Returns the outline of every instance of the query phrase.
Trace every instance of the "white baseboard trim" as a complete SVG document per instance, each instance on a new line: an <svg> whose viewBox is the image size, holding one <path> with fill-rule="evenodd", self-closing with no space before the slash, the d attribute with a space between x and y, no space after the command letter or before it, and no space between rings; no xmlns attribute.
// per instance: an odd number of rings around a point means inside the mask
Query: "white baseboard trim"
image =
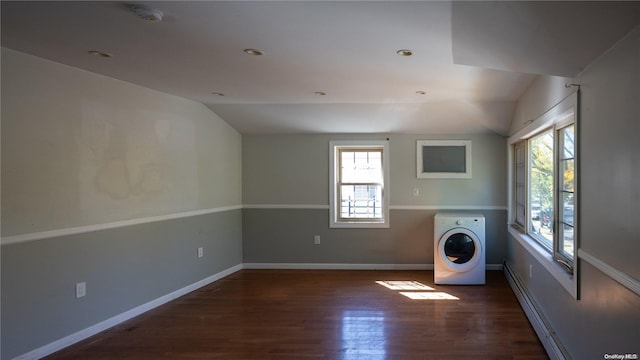
<svg viewBox="0 0 640 360"><path fill-rule="evenodd" d="M239 264L208 277L197 282L163 296L96 324L36 349L15 358L13 360L32 360L39 359L83 340L98 333L117 325L182 296L234 273L242 269L243 265Z"/></svg>
<svg viewBox="0 0 640 360"><path fill-rule="evenodd" d="M244 263L244 269L282 269L335 270L434 270L434 264L358 264L336 263ZM486 270L494 271L493 270L501 271L504 268L502 264L486 264Z"/></svg>
<svg viewBox="0 0 640 360"><path fill-rule="evenodd" d="M510 269L509 265L504 263L504 273L513 291L528 319L545 349L548 355L551 360L565 360L570 358L565 353L561 344L553 335L553 331L548 325L543 316L538 310L533 299L529 295L523 283L515 272Z"/></svg>
<svg viewBox="0 0 640 360"><path fill-rule="evenodd" d="M433 270L433 264L358 264L336 263L244 263L244 269L289 269L312 270Z"/></svg>

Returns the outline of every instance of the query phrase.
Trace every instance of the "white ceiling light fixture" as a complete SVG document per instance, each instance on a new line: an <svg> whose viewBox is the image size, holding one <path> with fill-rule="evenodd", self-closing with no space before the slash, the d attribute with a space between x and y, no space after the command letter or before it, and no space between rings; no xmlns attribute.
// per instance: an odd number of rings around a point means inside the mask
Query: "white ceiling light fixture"
<svg viewBox="0 0 640 360"><path fill-rule="evenodd" d="M313 94L320 96L325 96L326 94L326 93L321 91L317 91Z"/></svg>
<svg viewBox="0 0 640 360"><path fill-rule="evenodd" d="M225 96L225 94L220 92L212 92L212 95L220 97Z"/></svg>
<svg viewBox="0 0 640 360"><path fill-rule="evenodd" d="M260 50L256 49L244 49L243 51L248 54L254 56L260 56L264 54L264 52Z"/></svg>
<svg viewBox="0 0 640 360"><path fill-rule="evenodd" d="M132 4L128 6L133 12L135 14L140 18L147 21L152 22L160 22L163 17L163 12L157 9L152 8L144 5Z"/></svg>
<svg viewBox="0 0 640 360"><path fill-rule="evenodd" d="M411 56L413 55L413 51L408 49L399 49L401 50L397 50L396 54L397 52L398 55L406 57Z"/></svg>
<svg viewBox="0 0 640 360"><path fill-rule="evenodd" d="M416 91L416 94L421 95L426 95L426 91L418 90L420 91Z"/></svg>
<svg viewBox="0 0 640 360"><path fill-rule="evenodd" d="M88 51L88 54L92 55L97 57L108 58L112 57L112 55L107 53L96 50L92 50Z"/></svg>

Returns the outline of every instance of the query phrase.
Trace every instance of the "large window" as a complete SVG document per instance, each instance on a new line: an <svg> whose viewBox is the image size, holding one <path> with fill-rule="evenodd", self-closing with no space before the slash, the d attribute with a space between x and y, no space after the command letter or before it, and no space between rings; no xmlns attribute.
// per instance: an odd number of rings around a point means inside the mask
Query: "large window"
<svg viewBox="0 0 640 360"><path fill-rule="evenodd" d="M534 240L549 252L555 262L559 264L568 272L573 274L576 243L576 177L577 143L575 134L576 126L576 105L569 102L568 104L554 109L544 116L541 124L520 138L510 140L513 155L512 174L513 183L512 192L512 224Z"/></svg>
<svg viewBox="0 0 640 360"><path fill-rule="evenodd" d="M386 190L388 161L387 150L387 142L372 141L348 142L330 142L330 161L331 165L330 178L331 183L330 200L330 227L388 227L388 191Z"/></svg>

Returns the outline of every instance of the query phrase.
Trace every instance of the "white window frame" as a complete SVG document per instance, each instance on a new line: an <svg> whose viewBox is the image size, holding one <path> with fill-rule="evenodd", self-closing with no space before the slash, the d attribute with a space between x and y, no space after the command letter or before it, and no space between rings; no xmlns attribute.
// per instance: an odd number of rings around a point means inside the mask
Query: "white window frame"
<svg viewBox="0 0 640 360"><path fill-rule="evenodd" d="M527 163L528 145L527 141L519 141L510 146L510 150L513 154L512 168L513 184L512 182L513 189L511 198L513 207L510 206L513 215L511 223L521 231L524 231L527 225L527 198L528 180ZM519 159L516 146L517 145L522 153Z"/></svg>
<svg viewBox="0 0 640 360"><path fill-rule="evenodd" d="M578 135L579 107L579 91L568 96L540 117L508 139L509 169L509 233L568 291L574 298L578 300L578 269L577 264L579 244L578 224L579 218L578 206L579 196L579 139ZM554 132L554 247L550 249L528 234L531 224L530 206L528 196L529 190L526 191L526 208L524 228L516 222L516 209L515 162L514 145L524 141L527 159L529 155L528 145L526 140L546 131L551 128ZM559 187L558 170L559 166L558 143L558 132L571 124L575 126L575 140L577 144L575 151L575 159L574 170L576 178L575 187L574 232L574 254L571 266L572 271L568 271L566 264L562 264L563 258L558 261L557 252L557 243L562 241L558 236L558 216L557 212L558 204ZM575 113L571 121L563 120L563 115L572 110ZM530 267L529 272L531 277L535 270ZM525 177L529 177L528 170L525 170ZM528 187L529 179L525 179Z"/></svg>
<svg viewBox="0 0 640 360"><path fill-rule="evenodd" d="M417 179L472 179L472 140L418 140L416 150L416 161ZM465 172L426 172L423 168L423 147L463 147L465 155Z"/></svg>
<svg viewBox="0 0 640 360"><path fill-rule="evenodd" d="M563 200L563 192L569 193L563 190L563 162L570 159L563 159L564 146L562 146L564 141L560 136L563 130L574 125L574 145L577 141L577 126L575 120L576 116L574 113L574 118L564 122L557 123L555 127L555 144L557 151L555 155L556 176L554 189L555 191L555 207L557 211L554 215L555 221L554 233L558 240L554 242L554 259L572 272L576 272L577 242L578 233L577 226L578 219L576 213L578 203L577 180L578 180L577 167L578 156L577 151L577 146L574 146L574 152L572 160L574 164L573 195L574 206L573 213L573 224L565 223L573 228L573 256L569 257L563 250L564 243L561 237L565 232L560 230L564 224L565 216L565 210Z"/></svg>
<svg viewBox="0 0 640 360"><path fill-rule="evenodd" d="M389 142L385 140L362 140L358 141L330 141L329 146L329 211L330 209L329 224L329 228L386 228L390 227L389 210ZM340 149L346 148L378 148L382 150L382 166L383 174L382 197L382 218L377 218L348 220L339 218L339 209L340 203L337 198L338 194L337 188L339 172L338 166L339 162L337 158Z"/></svg>
<svg viewBox="0 0 640 360"><path fill-rule="evenodd" d="M534 233L532 221L533 216L531 211L533 200L531 196L532 178L530 174L532 170L532 161L533 163L532 150L533 146L531 144L532 140L540 136L551 134L553 138L553 152L551 156L552 158L553 174L552 183L553 201L552 206L555 216L557 194L556 193L556 177L557 173L556 164L556 160L557 132L554 126L550 127L544 128L530 137L521 141L524 142L526 151L525 158L526 159L525 178L527 179L525 191L525 226L520 230L526 233L532 233L529 235L550 251L553 251L555 236L555 226L550 226L554 230L553 234L554 238L550 241L539 233ZM542 212L542 207L539 212Z"/></svg>

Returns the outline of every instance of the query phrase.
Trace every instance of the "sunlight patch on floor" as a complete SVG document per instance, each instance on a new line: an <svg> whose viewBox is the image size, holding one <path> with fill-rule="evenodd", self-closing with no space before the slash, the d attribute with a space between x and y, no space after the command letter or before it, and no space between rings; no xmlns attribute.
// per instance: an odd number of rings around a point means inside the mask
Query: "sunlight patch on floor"
<svg viewBox="0 0 640 360"><path fill-rule="evenodd" d="M459 300L459 298L449 294L445 292L400 292L400 294L414 300Z"/></svg>
<svg viewBox="0 0 640 360"><path fill-rule="evenodd" d="M459 298L445 292L436 291L434 288L416 281L403 280L401 281L376 281L376 283L385 287L391 290L397 291L402 295L414 300L460 300Z"/></svg>
<svg viewBox="0 0 640 360"><path fill-rule="evenodd" d="M342 321L342 355L341 360L386 360L386 348L385 319L383 311L352 310L343 312Z"/></svg>
<svg viewBox="0 0 640 360"><path fill-rule="evenodd" d="M431 287L416 281L375 281L379 284L388 288L392 290L420 290L424 291L425 290L430 291L435 290Z"/></svg>

